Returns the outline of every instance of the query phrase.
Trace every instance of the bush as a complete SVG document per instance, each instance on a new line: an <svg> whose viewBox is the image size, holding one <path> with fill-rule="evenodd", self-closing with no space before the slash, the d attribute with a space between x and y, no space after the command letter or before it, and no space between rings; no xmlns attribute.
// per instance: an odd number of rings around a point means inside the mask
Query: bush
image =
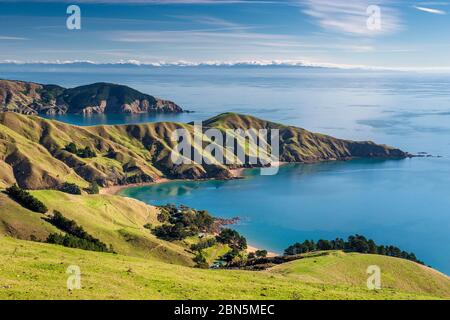
<svg viewBox="0 0 450 320"><path fill-rule="evenodd" d="M24 207L32 211L40 213L46 213L48 210L44 203L43 203L28 192L20 188L16 184L6 189L6 193L14 200Z"/></svg>
<svg viewBox="0 0 450 320"><path fill-rule="evenodd" d="M194 267L206 269L210 267L209 266L207 262L205 257L204 256L200 251L194 258L193 260L196 264L196 266Z"/></svg>
<svg viewBox="0 0 450 320"><path fill-rule="evenodd" d="M77 154L78 151L76 145L72 142L68 144L65 148L65 150L71 153L76 154Z"/></svg>
<svg viewBox="0 0 450 320"><path fill-rule="evenodd" d="M58 189L59 191L64 192L70 194L77 195L81 195L81 188L77 185L73 183L64 182Z"/></svg>
<svg viewBox="0 0 450 320"><path fill-rule="evenodd" d="M83 149L78 151L77 155L82 158L92 158L97 156L95 152L88 146L87 146Z"/></svg>
<svg viewBox="0 0 450 320"><path fill-rule="evenodd" d="M99 185L95 181L90 184L90 185L86 190L87 193L90 194L99 194L100 190Z"/></svg>
<svg viewBox="0 0 450 320"><path fill-rule="evenodd" d="M146 223L143 227L146 229L151 230L152 228L152 224L150 223Z"/></svg>
<svg viewBox="0 0 450 320"><path fill-rule="evenodd" d="M262 258L266 257L268 253L267 250L257 250L255 253L256 257L261 258Z"/></svg>
<svg viewBox="0 0 450 320"><path fill-rule="evenodd" d="M95 152L88 146L87 146L83 149L78 149L76 145L72 142L65 147L65 150L78 156L82 158L92 158L97 156Z"/></svg>

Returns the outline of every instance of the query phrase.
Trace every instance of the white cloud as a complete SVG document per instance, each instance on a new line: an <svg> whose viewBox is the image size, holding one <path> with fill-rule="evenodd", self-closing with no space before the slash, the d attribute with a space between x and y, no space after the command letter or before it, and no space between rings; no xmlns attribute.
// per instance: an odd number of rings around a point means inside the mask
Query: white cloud
<svg viewBox="0 0 450 320"><path fill-rule="evenodd" d="M445 11L431 8L416 6L414 6L414 8L420 11L426 12L429 13L441 15L445 15L446 13Z"/></svg>
<svg viewBox="0 0 450 320"><path fill-rule="evenodd" d="M392 33L402 28L398 13L395 9L391 8L386 0L382 0L378 1L378 5L381 10L380 14L380 30L374 30L367 27L367 22L371 15L367 11L370 6L373 5L373 1L367 0L350 0L346 1L326 0L306 0L298 2L303 8L303 12L315 19L318 24L323 28L332 31L349 34L369 36L370 35Z"/></svg>

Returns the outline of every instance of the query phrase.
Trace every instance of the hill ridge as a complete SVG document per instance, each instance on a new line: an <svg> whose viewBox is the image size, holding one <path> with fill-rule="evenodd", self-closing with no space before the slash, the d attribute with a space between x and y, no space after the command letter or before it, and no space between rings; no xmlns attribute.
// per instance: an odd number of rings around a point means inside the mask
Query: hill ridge
<svg viewBox="0 0 450 320"><path fill-rule="evenodd" d="M29 116L11 112L0 113L0 187L16 183L27 189L44 189L55 188L65 182L77 183L83 188L94 181L101 186L123 185L155 181L161 178L196 179L229 179L234 176L230 170L234 167L221 164L174 164L171 159L171 153L177 143L171 140L171 135L174 130L182 128L194 132L194 127L188 124L169 122L105 126L80 127L35 116ZM375 158L396 159L407 158L409 154L396 148L376 144L372 142L343 140L320 134L313 133L301 128L290 127L276 124L280 134L280 161L292 163L311 163L323 161L346 160L354 158ZM220 130L233 129L265 128L271 122L244 115L235 115L207 120L204 123ZM72 143L80 150L87 148L93 152L95 156L83 157L67 150L67 146Z"/></svg>
<svg viewBox="0 0 450 320"><path fill-rule="evenodd" d="M51 84L47 85L31 82L11 80L0 80L0 111L11 111L26 114L45 114L50 115L71 113L80 114L128 113L159 112L180 113L184 110L173 102L154 97L124 85L104 82L100 82L71 88L65 88L58 85Z"/></svg>

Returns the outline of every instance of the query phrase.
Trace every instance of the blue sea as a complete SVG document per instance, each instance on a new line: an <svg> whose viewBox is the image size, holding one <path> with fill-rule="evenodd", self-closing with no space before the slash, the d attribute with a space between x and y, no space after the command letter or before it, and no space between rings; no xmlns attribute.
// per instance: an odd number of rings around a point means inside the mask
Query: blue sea
<svg viewBox="0 0 450 320"><path fill-rule="evenodd" d="M226 111L238 112L347 139L368 140L391 145L412 153L427 152L437 157L385 161L375 160L359 160L316 164L283 166L276 176L260 176L258 169L245 171L246 179L229 181L187 182L171 182L159 185L126 189L123 194L153 204L177 203L208 210L215 216L230 217L241 216L241 222L236 227L253 245L280 253L292 243L309 239L344 237L357 233L373 238L377 243L395 245L405 250L414 252L422 261L450 275L450 74L436 74L350 71L286 67L118 67L72 66L33 67L0 65L0 78L17 79L45 83L53 83L68 87L102 81L125 84L149 94L174 101L184 108L196 112L177 115L96 116L88 117L69 115L56 117L57 120L79 125L138 123L158 121L177 121L186 122L205 119Z"/></svg>

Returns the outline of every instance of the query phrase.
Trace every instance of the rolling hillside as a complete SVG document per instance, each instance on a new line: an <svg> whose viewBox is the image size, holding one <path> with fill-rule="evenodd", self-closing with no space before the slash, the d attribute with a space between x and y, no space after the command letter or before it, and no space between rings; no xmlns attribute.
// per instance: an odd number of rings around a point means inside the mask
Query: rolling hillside
<svg viewBox="0 0 450 320"><path fill-rule="evenodd" d="M0 289L0 299L450 299L450 282L448 277L410 262L387 257L380 257L374 260L366 255L353 254L349 259L344 255L337 260L341 268L352 271L346 273L347 278L331 280L327 276L323 282L317 275L317 271L308 269L313 264L333 266L334 256L302 259L295 262L295 269L287 274L271 271L205 270L164 263L152 258L147 259L104 253L98 253L33 242L12 239L8 237L0 236L0 256L9 258L0 260L0 275L2 282ZM386 280L389 287L370 292L365 286L364 276L366 263L382 263L384 272L388 277L395 275L395 281ZM66 286L67 276L66 271L67 267L74 264L79 266L82 273L81 282L82 290L68 291ZM405 263L408 268L402 273ZM382 284L385 279L382 274ZM440 284L434 287L430 284ZM431 285L425 286L426 281ZM330 272L335 273L331 268Z"/></svg>
<svg viewBox="0 0 450 320"><path fill-rule="evenodd" d="M113 247L117 254L87 251L38 242L57 229L44 220L46 216L23 208L4 194L0 193L0 257L0 299L314 299L450 299L450 279L437 271L410 261L384 256L337 252L305 254L305 258L280 265L264 271L216 270L193 269L192 255L183 241L169 242L155 238L143 225L149 222L157 226L156 214L157 209L135 200L118 196L94 195L69 195L56 191L33 191L33 195L45 203L50 210L59 210L68 218L73 219L90 234ZM66 287L66 268L70 265L78 265L82 272L82 290L68 291ZM370 291L366 288L367 266L376 264L382 269L382 290ZM218 248L208 252L208 261L212 261L217 254L211 251L222 251Z"/></svg>
<svg viewBox="0 0 450 320"><path fill-rule="evenodd" d="M0 113L0 182L0 187L16 183L25 189L44 189L55 188L65 182L75 183L84 188L94 181L102 186L123 185L134 183L155 181L163 177L170 178L190 178L197 179L214 178L227 179L233 176L228 167L218 163L208 164L191 164L175 165L170 158L176 143L170 139L174 130L184 128L193 134L195 128L190 124L165 122L134 125L79 127L45 119L35 116L27 116L10 112ZM227 129L280 129L280 160L286 162L301 162L305 163L356 158L406 158L409 154L398 149L369 142L358 142L343 140L320 134L312 133L304 129L280 125L249 116L227 113L204 122L205 128L217 128L223 132ZM67 150L67 146L72 143L80 150L88 148L96 154L92 157L83 157ZM240 142L247 155L252 151Z"/></svg>
<svg viewBox="0 0 450 320"><path fill-rule="evenodd" d="M11 236L19 239L45 241L49 233L59 231L44 219L55 210L60 211L67 218L74 220L84 228L87 232L113 248L115 252L125 255L142 257L147 258L152 257L161 261L192 266L192 254L186 251L186 247L157 239L156 237L143 227L146 223L159 224L156 219L158 209L133 199L116 196L100 195L93 195L75 196L56 191L36 191L32 194L45 203L49 210L47 215L38 214L23 208L4 194L0 192L0 234Z"/></svg>

